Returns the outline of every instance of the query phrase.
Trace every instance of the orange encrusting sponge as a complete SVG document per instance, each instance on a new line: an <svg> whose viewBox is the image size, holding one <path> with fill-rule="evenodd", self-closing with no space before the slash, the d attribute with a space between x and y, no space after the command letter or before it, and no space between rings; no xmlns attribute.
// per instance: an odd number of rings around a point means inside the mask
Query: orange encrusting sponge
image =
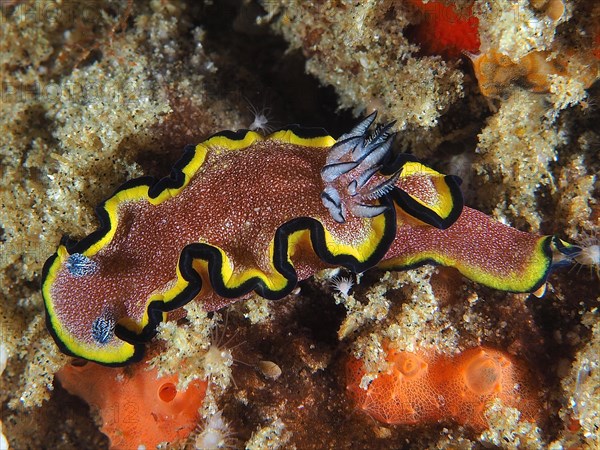
<svg viewBox="0 0 600 450"><path fill-rule="evenodd" d="M453 420L462 425L467 425L481 430L488 426L484 413L491 401L499 397L505 406L518 407L525 419L534 420L537 401L523 386L526 382L523 371L503 352L485 347L476 347L453 357L425 353L419 354L389 350L387 358L389 369L386 373L381 374L364 391L359 385L365 372L362 361L352 358L347 363L347 388L359 408L377 420L390 424L419 424Z"/></svg>
<svg viewBox="0 0 600 450"><path fill-rule="evenodd" d="M586 89L598 79L600 70L597 64L591 63L583 66L574 64L578 57L575 53L566 53L553 56L551 52L541 51L532 51L516 61L507 56L494 50L490 50L486 53L475 55L469 55L482 94L487 97L500 98L505 90L514 84L518 84L536 93L547 93L551 91L553 77L560 76L575 78L581 81Z"/></svg>
<svg viewBox="0 0 600 450"><path fill-rule="evenodd" d="M475 53L479 50L480 44L478 29L479 22L477 18L471 14L469 7L462 16L452 5L447 5L441 2L433 1L424 4L422 0L408 0L412 5L422 12L422 20L415 28L415 37L424 52L428 54L440 55L450 58L459 58L463 52Z"/></svg>
<svg viewBox="0 0 600 450"><path fill-rule="evenodd" d="M407 352L396 352L392 350L388 354L388 361L390 365L389 373L380 375L377 379L373 381L367 390L360 389L359 383L365 372L361 360L351 359L347 365L348 381L347 388L355 399L360 408L379 421L392 424L404 423L408 424L436 420L440 406L436 394L436 390L432 383L429 365L425 359L416 354Z"/></svg>
<svg viewBox="0 0 600 450"><path fill-rule="evenodd" d="M110 448L126 450L137 449L143 446L148 449L155 448L161 442L175 443L183 441L195 429L200 418L198 411L202 404L206 394L207 382L198 380L191 383L185 391L178 391L176 386L178 379L176 375L158 378L157 369L150 369L145 362L124 368L110 368L90 362L77 360L61 369L57 374L57 378L68 392L81 398L99 410L102 425L100 430L110 438Z"/></svg>

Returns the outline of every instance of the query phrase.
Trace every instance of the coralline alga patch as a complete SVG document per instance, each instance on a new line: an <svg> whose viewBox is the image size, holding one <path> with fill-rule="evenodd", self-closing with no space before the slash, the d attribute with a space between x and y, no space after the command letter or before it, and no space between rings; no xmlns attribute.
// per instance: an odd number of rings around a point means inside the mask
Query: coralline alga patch
<svg viewBox="0 0 600 450"><path fill-rule="evenodd" d="M166 319L167 313L196 298L208 310L216 310L254 291L265 298L278 299L292 292L298 282L324 268L337 265L358 273L376 265L389 269L402 269L430 262L454 267L474 281L502 290L525 292L542 291L546 277L553 264L553 255L566 255L562 262L579 249L555 237L527 234L492 220L484 214L464 206L457 178L439 173L417 161L411 154L392 154L392 123L368 132L376 117L373 113L336 141L321 129L285 129L264 138L252 131L222 132L200 144L188 147L170 176L157 181L147 177L128 181L96 209L102 226L78 243L66 238L44 266L42 288L46 308L48 328L63 352L107 365L122 365L141 358L144 346L139 343L153 336L158 323Z"/></svg>

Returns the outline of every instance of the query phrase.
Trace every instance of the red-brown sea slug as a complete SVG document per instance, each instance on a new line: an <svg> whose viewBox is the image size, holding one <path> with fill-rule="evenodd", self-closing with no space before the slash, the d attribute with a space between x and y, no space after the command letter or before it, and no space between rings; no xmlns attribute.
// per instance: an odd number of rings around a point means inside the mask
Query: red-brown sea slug
<svg viewBox="0 0 600 450"><path fill-rule="evenodd" d="M42 287L48 328L63 352L107 365L122 365L142 359L144 343L154 336L158 323L167 319L168 313L195 299L209 312L249 296L252 291L268 299L280 299L293 291L298 282L325 268L340 266L358 274L376 265L395 270L431 263L453 267L468 278L496 289L530 293L542 288L558 254L571 255L576 248L553 236L542 236L518 231L464 205L458 177L442 174L418 161L408 153L393 153L393 123L369 131L375 120L374 112L336 141L323 130L292 127L265 137L253 131L222 132L195 146L189 146L169 177L157 181L148 177L129 181L97 208L101 228L78 242L64 238L56 253L47 260L42 273Z"/></svg>

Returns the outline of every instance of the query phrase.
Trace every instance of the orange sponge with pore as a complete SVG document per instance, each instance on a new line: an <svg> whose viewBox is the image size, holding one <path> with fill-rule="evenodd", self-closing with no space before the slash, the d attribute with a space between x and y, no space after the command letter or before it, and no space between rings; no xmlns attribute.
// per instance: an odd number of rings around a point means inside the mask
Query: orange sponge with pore
<svg viewBox="0 0 600 450"><path fill-rule="evenodd" d="M506 353L486 347L476 347L453 357L442 356L429 353L414 353L389 350L387 360L389 367L388 371L379 375L365 390L359 386L365 371L362 361L352 358L347 362L347 389L359 408L377 420L390 424L418 424L452 420L479 430L488 426L484 412L494 399L499 398L505 406L518 407L526 419L534 419L537 403L536 398L523 387L527 382L523 372Z"/></svg>
<svg viewBox="0 0 600 450"><path fill-rule="evenodd" d="M446 415L461 424L470 425L478 429L487 428L487 421L484 414L486 409L493 400L497 398L501 400L504 405L518 408L526 419L533 419L533 406L536 402L529 392L525 390L526 381L522 369L514 363L510 356L501 351L485 347L477 347L465 351L454 358L445 360L441 362L437 371L437 378L436 382L445 401Z"/></svg>
<svg viewBox="0 0 600 450"><path fill-rule="evenodd" d="M425 3L421 0L408 0L411 4L421 12L421 21L416 27L414 37L425 53L444 56L448 58L459 58L463 52L475 53L479 50L480 44L478 29L479 21L471 12L471 8L466 8L463 12L459 12L454 6L437 1L429 1Z"/></svg>
<svg viewBox="0 0 600 450"><path fill-rule="evenodd" d="M365 372L362 361L354 359L350 360L347 367L348 379L348 389L360 408L379 421L391 424L408 424L436 420L440 406L436 397L436 388L432 385L429 364L423 357L413 353L390 350L387 358L390 368L388 372L381 375L373 381L366 391L359 386Z"/></svg>
<svg viewBox="0 0 600 450"><path fill-rule="evenodd" d="M110 448L127 450L139 448L143 446L148 449L155 448L161 442L175 443L187 438L197 425L199 418L198 410L201 406L205 397L207 382L198 380L191 383L185 391L177 391L178 376L158 377L157 369L150 369L144 361L126 368L112 368L76 359L57 373L57 378L68 392L82 398L90 405L98 409L101 421L101 431L110 438Z"/></svg>

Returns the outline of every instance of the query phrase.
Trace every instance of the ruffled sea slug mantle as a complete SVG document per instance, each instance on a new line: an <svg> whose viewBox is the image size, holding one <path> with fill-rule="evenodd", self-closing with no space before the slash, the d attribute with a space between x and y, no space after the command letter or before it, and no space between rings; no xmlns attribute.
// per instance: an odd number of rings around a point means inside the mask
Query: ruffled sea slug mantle
<svg viewBox="0 0 600 450"><path fill-rule="evenodd" d="M336 141L323 130L292 127L264 137L252 131L222 132L197 145L188 147L169 177L157 181L147 176L127 182L97 208L101 228L76 243L64 238L56 253L44 264L42 289L47 315L47 325L58 345L66 353L108 365L122 365L141 358L145 341L152 337L159 322L166 319L166 313L196 298L209 310L218 309L254 291L268 299L280 299L291 292L299 281L326 267L341 266L358 273L379 264L387 268L402 269L430 262L455 267L468 278L498 289L531 293L543 286L552 264L552 252L569 253L573 247L554 237L526 234L494 221L482 213L464 206L458 178L438 173L407 154L393 155L391 124L368 132L375 118L374 113Z"/></svg>

